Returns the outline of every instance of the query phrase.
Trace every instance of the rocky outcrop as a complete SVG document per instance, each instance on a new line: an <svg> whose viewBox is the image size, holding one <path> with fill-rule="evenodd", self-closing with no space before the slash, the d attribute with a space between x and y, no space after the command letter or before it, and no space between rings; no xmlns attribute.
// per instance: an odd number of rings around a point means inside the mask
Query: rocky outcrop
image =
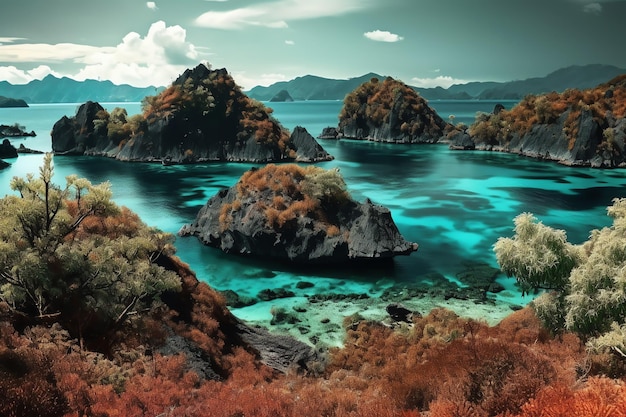
<svg viewBox="0 0 626 417"><path fill-rule="evenodd" d="M22 99L17 99L0 96L0 108L21 107L29 107L27 103Z"/></svg>
<svg viewBox="0 0 626 417"><path fill-rule="evenodd" d="M394 223L389 210L368 200L361 204L351 199L338 183L340 179L344 187L343 179L334 171L328 171L313 167L306 169L293 165L286 166L280 165L247 172L235 186L221 191L211 198L199 212L194 223L182 227L180 236L195 236L207 245L219 248L227 253L246 255L303 263L338 263L354 260L378 260L411 253L417 249L417 244L405 240Z"/></svg>
<svg viewBox="0 0 626 417"><path fill-rule="evenodd" d="M389 77L382 82L375 78L363 84L346 96L339 118L338 137L344 138L393 143L435 143L444 137L444 131L450 127L428 104L416 91L403 83Z"/></svg>
<svg viewBox="0 0 626 417"><path fill-rule="evenodd" d="M0 145L0 158L14 158L18 156L17 149L12 145L8 139L4 139Z"/></svg>
<svg viewBox="0 0 626 417"><path fill-rule="evenodd" d="M34 131L26 132L24 127L17 124L13 125L0 125L0 137L28 137L32 136L33 137L37 135Z"/></svg>
<svg viewBox="0 0 626 417"><path fill-rule="evenodd" d="M273 102L293 102L294 100L291 96L287 90L281 90L276 94L268 101Z"/></svg>
<svg viewBox="0 0 626 417"><path fill-rule="evenodd" d="M451 149L471 149L501 151L539 159L554 161L569 166L583 166L603 168L626 167L626 74L590 90L568 90L560 94L552 93L540 96L528 96L509 111L498 105L491 114L479 114L475 122L465 131L457 131L451 136L450 145Z"/></svg>
<svg viewBox="0 0 626 417"><path fill-rule="evenodd" d="M225 69L211 70L204 65L185 71L173 84L157 96L145 98L143 114L129 117L124 109L116 108L110 113L97 103L87 102L80 106L75 117L62 117L52 128L52 149L57 154L106 156L126 161L162 161L169 164L213 161L262 162L305 160L316 161L333 159L327 153L321 151L307 141L300 141L301 149L291 141L291 135L271 114L271 110L260 103L245 96Z"/></svg>
<svg viewBox="0 0 626 417"><path fill-rule="evenodd" d="M308 132L304 127L296 126L291 134L290 143L296 148L296 160L300 162L318 162L331 160L335 158L327 152Z"/></svg>
<svg viewBox="0 0 626 417"><path fill-rule="evenodd" d="M339 132L337 128L337 127L328 126L330 127L324 127L321 133L318 137L320 139L330 139L334 140L339 138Z"/></svg>

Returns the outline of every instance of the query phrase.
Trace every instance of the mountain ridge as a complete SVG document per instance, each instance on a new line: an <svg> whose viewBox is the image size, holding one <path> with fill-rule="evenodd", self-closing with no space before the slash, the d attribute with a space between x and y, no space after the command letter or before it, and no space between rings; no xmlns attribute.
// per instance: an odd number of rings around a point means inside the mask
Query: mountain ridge
<svg viewBox="0 0 626 417"><path fill-rule="evenodd" d="M504 82L487 81L483 82L477 81L464 84L455 84L446 89L441 87L428 88L411 86L425 98L430 100L447 99L476 99L480 100L507 99L520 99L529 94L539 94L554 91L561 92L568 88L584 89L593 87L626 72L626 69L616 67L611 65L595 64L587 65L574 65L556 70L543 77L534 77L522 80L516 80ZM262 101L268 101L275 94L282 90L286 90L296 100L317 100L321 99L336 100L343 100L347 94L364 82L368 81L372 78L385 79L387 76L370 72L361 76L347 79L333 79L310 75L297 77L290 81L281 81L266 87L262 86L257 86L245 92L252 98Z"/></svg>
<svg viewBox="0 0 626 417"><path fill-rule="evenodd" d="M486 81L478 81L461 84L455 84L447 88L438 87L428 88L411 86L427 100L452 99L476 99L480 100L509 99L519 100L528 94L538 94L554 91L561 92L568 88L584 89L593 87L626 72L626 69L610 65L596 64L574 65L555 70L545 76L504 82ZM0 95L23 100L27 103L82 103L87 101L108 102L141 102L144 97L158 94L165 87L136 87L126 84L117 85L108 80L101 81L92 79L79 81L66 77L59 78L52 75L48 75L41 80L34 80L26 84L12 84L7 81L0 81ZM266 86L256 86L245 92L250 97L262 101L268 101L281 90L286 90L294 100L343 100L347 94L363 83L375 77L382 80L388 76L370 72L363 75L345 79L336 79L307 74L288 81L282 81Z"/></svg>

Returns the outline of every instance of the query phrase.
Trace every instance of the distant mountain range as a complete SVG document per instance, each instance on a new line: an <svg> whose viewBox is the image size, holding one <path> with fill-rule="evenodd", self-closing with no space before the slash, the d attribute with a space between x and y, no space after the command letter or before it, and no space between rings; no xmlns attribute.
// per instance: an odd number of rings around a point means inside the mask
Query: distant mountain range
<svg viewBox="0 0 626 417"><path fill-rule="evenodd" d="M606 65L594 64L582 66L572 66L557 70L544 77L540 77L508 82L475 82L453 85L446 89L441 87L431 88L412 87L423 97L430 100L447 99L505 99L518 100L529 94L539 94L554 91L561 92L568 88L584 89L594 87L609 80L618 75L626 73L626 69ZM267 87L257 86L246 92L251 97L261 101L268 101L282 90L286 90L294 100L343 100L346 94L352 91L358 86L374 77L381 79L386 77L372 72L361 76L345 80L331 79L310 75L296 78L290 81L278 82Z"/></svg>
<svg viewBox="0 0 626 417"><path fill-rule="evenodd" d="M412 87L428 100L448 99L507 99L518 100L529 94L539 94L552 91L561 92L568 88L586 89L605 82L618 75L626 73L626 69L613 66L598 65L572 66L561 69L542 77L506 82L475 82L454 85L446 89L440 87L432 88ZM146 96L156 95L164 89L154 87L140 88L127 85L116 85L109 81L88 80L80 82L66 77L60 78L49 75L41 80L36 80L24 85L15 85L0 80L0 96L23 100L29 103L82 103L90 100L100 102L139 102ZM279 82L266 87L257 86L245 93L251 97L261 101L269 101L284 89L295 100L343 100L346 95L360 85L374 77L385 79L383 75L369 73L358 77L347 79L332 79L311 75L307 75L288 81Z"/></svg>
<svg viewBox="0 0 626 417"><path fill-rule="evenodd" d="M23 100L29 103L82 103L90 100L100 102L139 102L147 95L155 95L163 89L153 87L139 88L128 85L116 85L109 81L86 80L81 82L66 77L60 78L49 75L41 80L34 80L27 84L19 85L10 84L6 81L0 82L0 96Z"/></svg>

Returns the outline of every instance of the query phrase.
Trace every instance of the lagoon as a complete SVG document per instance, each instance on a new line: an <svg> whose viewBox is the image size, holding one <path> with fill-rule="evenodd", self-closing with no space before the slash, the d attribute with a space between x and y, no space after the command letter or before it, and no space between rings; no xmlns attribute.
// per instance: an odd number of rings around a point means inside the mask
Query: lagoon
<svg viewBox="0 0 626 417"><path fill-rule="evenodd" d="M353 197L360 201L368 198L389 208L395 221L404 237L420 244L419 250L408 257L398 257L384 267L356 269L318 268L300 268L265 261L226 255L215 249L202 246L195 238L177 238L178 255L193 268L199 279L220 290L230 289L247 296L255 296L261 289L285 287L296 293L293 303L312 293L367 293L374 299L384 290L403 283L422 283L429 286L429 277L438 274L453 282L458 282L457 275L472 263L485 263L497 268L492 247L498 237L512 235L512 219L521 212L532 212L547 225L565 230L571 243L579 243L587 239L591 230L609 225L606 208L614 197L626 197L626 172L619 170L596 170L588 168L573 168L507 154L473 151L451 151L444 145L396 145L343 140L320 142L336 160L317 164L325 168L339 168ZM155 164L127 163L101 158L55 156L56 183L63 184L65 176L74 173L95 183L110 181L115 201L138 213L146 223L172 233L193 220L200 207L216 192L235 183L241 174L255 165L231 163L166 166ZM0 109L0 124L18 123L37 132L38 137L12 140L15 147L20 144L45 151L51 149L49 133L55 121L64 115L73 116L78 104L41 104L21 109ZM302 124L316 137L324 127L336 125L341 101L309 101L288 103L270 103L276 117L289 129ZM491 112L496 102L460 101L435 101L430 103L445 120L453 113L455 122L471 123L477 111ZM0 171L0 196L10 193L9 182L11 178L37 172L41 162L41 155L19 155L9 168ZM531 301L516 289L513 278L499 276L498 280L505 288L504 292L490 295L494 303L504 307L524 304ZM246 320L268 322L271 317L270 310L276 301L234 310L235 314ZM140 111L138 103L106 103L106 109L125 105L130 115ZM295 287L299 281L315 282L315 287L301 290Z"/></svg>

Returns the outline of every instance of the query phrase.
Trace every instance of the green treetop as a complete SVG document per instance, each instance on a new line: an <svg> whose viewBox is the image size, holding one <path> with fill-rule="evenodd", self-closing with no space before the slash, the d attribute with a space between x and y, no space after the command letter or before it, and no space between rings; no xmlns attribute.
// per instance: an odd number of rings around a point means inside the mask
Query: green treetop
<svg viewBox="0 0 626 417"><path fill-rule="evenodd" d="M55 319L80 335L95 328L104 332L119 325L136 312L151 307L163 291L176 290L180 287L179 277L156 264L155 260L163 253L173 254L172 236L147 227L127 209L118 207L111 199L112 194L108 183L93 185L86 179L71 175L66 178L66 185L63 189L52 182L54 171L52 154L46 154L38 177L14 178L10 187L19 194L3 197L0 202L0 299L13 313L34 321Z"/></svg>

